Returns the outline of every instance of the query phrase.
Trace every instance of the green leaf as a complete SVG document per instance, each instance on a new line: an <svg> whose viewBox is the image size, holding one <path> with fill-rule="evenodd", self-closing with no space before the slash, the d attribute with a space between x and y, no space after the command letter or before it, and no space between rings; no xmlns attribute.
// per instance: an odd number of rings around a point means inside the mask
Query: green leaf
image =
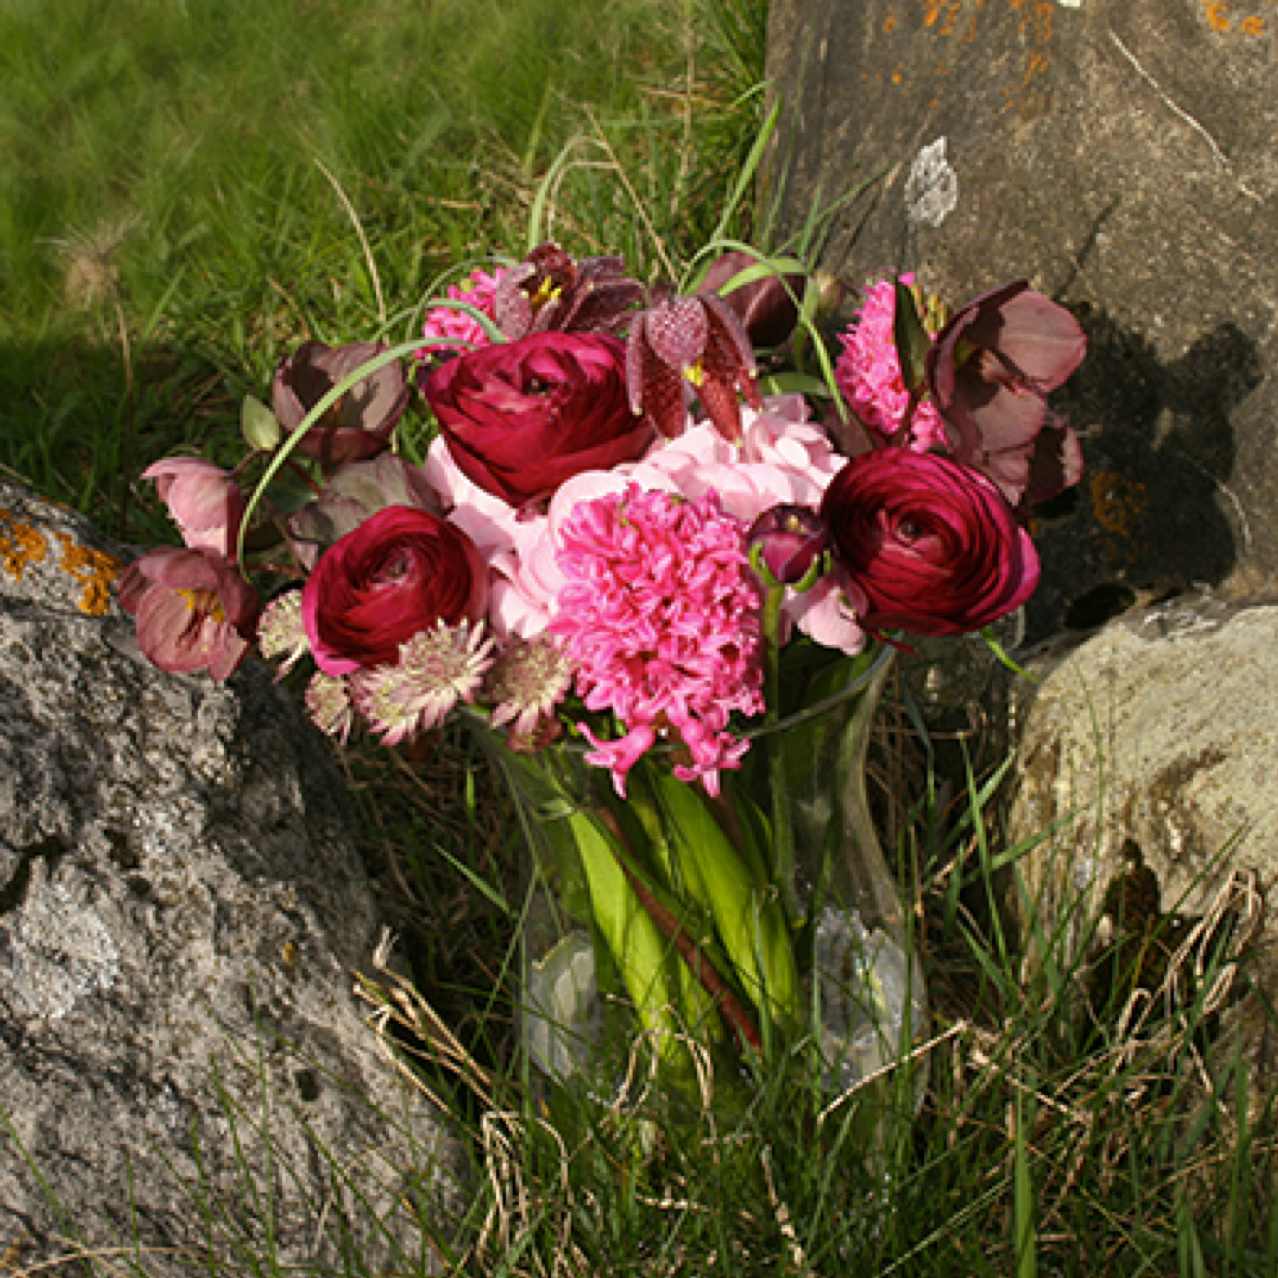
<svg viewBox="0 0 1278 1278"><path fill-rule="evenodd" d="M921 394L926 382L926 358L931 342L920 317L913 292L897 278L894 282L895 299L894 338L905 388L914 396Z"/></svg>
<svg viewBox="0 0 1278 1278"><path fill-rule="evenodd" d="M760 388L765 395L784 394L796 392L821 398L830 398L830 389L824 379L800 372L783 372L775 374L769 374L760 379Z"/></svg>
<svg viewBox="0 0 1278 1278"><path fill-rule="evenodd" d="M792 1023L800 1012L800 990L789 929L779 896L768 880L765 868L738 849L723 830L699 790L664 769L656 769L652 781L672 849L681 866L683 882L689 894L708 909L736 977L746 995L777 1024Z"/></svg>
<svg viewBox="0 0 1278 1278"><path fill-rule="evenodd" d="M262 451L271 451L277 447L283 436L282 428L272 410L264 403L251 395L246 395L242 403L240 419L242 436L251 449Z"/></svg>
<svg viewBox="0 0 1278 1278"><path fill-rule="evenodd" d="M674 1009L677 1005L670 947L639 900L623 869L614 842L595 818L579 808L568 819L585 874L594 919L615 960L643 1027L654 1034L657 1051L666 1062L676 1060L680 1052Z"/></svg>

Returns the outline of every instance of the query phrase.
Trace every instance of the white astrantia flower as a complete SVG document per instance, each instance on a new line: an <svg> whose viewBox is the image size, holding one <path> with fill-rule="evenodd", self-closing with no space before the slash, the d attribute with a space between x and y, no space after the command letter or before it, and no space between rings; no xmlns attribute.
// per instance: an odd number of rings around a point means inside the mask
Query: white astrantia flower
<svg viewBox="0 0 1278 1278"><path fill-rule="evenodd" d="M494 727L510 724L510 736L517 741L531 741L537 729L551 714L570 688L574 668L557 642L546 634L530 640L514 639L503 648L488 674L483 693L484 699L495 704L491 722Z"/></svg>
<svg viewBox="0 0 1278 1278"><path fill-rule="evenodd" d="M317 671L308 683L304 698L305 707L311 720L321 731L345 744L354 721L354 711L346 678L331 676Z"/></svg>
<svg viewBox="0 0 1278 1278"><path fill-rule="evenodd" d="M261 655L268 660L283 658L276 678L281 678L304 656L309 654L310 649L301 614L301 590L291 590L269 601L258 622L257 643Z"/></svg>
<svg viewBox="0 0 1278 1278"><path fill-rule="evenodd" d="M485 637L483 621L473 625L464 621L450 628L441 618L433 629L422 630L400 645L398 663L360 671L350 677L351 693L355 706L386 745L393 745L439 726L460 701L471 702L493 662L491 637Z"/></svg>

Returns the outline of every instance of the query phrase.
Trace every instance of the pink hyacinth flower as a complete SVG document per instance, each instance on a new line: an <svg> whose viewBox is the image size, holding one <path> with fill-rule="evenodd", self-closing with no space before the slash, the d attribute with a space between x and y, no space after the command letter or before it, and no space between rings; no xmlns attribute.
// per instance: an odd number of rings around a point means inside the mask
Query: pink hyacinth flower
<svg viewBox="0 0 1278 1278"><path fill-rule="evenodd" d="M727 729L732 712L750 715L763 711L759 593L746 556L743 522L724 512L714 493L691 501L669 492L643 490L632 484L624 491L578 504L561 529L558 563L566 578L549 631L561 639L564 651L575 667L577 689L590 711L611 711L623 725L623 735L614 741L587 734L595 748L586 760L611 770L615 790L624 797L627 771L659 737L668 737L676 747L674 773L684 781L699 780L709 794L718 794L720 769L737 767L748 746Z"/></svg>
<svg viewBox="0 0 1278 1278"><path fill-rule="evenodd" d="M426 360L441 354L450 354L490 345L492 340L480 322L471 314L451 307L437 306L426 312L422 331L427 343L413 354L419 360ZM450 300L467 303L491 318L495 316L495 294L508 270L499 267L492 274L476 268L461 285L449 285L445 293Z"/></svg>
<svg viewBox="0 0 1278 1278"><path fill-rule="evenodd" d="M901 425L910 397L904 384L894 336L895 296L893 280L887 279L866 287L857 321L839 336L843 351L835 365L835 379L847 403L863 424L884 436L892 436ZM911 420L909 446L919 452L947 447L945 428L934 404L926 400L916 404ZM913 285L914 275L910 272L899 276L902 285Z"/></svg>

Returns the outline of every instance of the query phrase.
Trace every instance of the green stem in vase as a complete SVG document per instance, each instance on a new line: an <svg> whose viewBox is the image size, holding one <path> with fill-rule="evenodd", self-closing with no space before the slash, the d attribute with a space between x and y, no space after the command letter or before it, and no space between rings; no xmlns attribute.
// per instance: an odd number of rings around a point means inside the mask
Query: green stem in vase
<svg viewBox="0 0 1278 1278"><path fill-rule="evenodd" d="M674 912L665 906L634 871L619 857L621 869L634 893L656 927L677 950L686 968L746 1046L758 1051L762 1050L762 1041L759 1030L747 1011L708 956ZM622 849L627 845L624 836L613 814L605 813L602 818Z"/></svg>
<svg viewBox="0 0 1278 1278"><path fill-rule="evenodd" d="M679 1049L675 1019L676 994L667 960L669 946L648 911L644 908L625 871L610 828L597 817L579 808L567 816L584 870L594 920L619 967L624 983L644 1027L654 1035L658 1053L663 1060L674 1061Z"/></svg>
<svg viewBox="0 0 1278 1278"><path fill-rule="evenodd" d="M793 1024L799 1009L799 985L787 919L773 884L762 873L753 873L746 859L728 837L698 789L659 769L651 781L688 896L708 909L739 984L765 1016L764 1024Z"/></svg>
<svg viewBox="0 0 1278 1278"><path fill-rule="evenodd" d="M798 898L795 877L795 846L791 818L784 755L770 740L767 745L768 778L771 810L771 860L772 882L777 885L787 918L794 922L804 915ZM765 652L765 729L775 728L780 718L782 689L781 672L781 612L786 592L786 585L779 583L765 587L761 623Z"/></svg>

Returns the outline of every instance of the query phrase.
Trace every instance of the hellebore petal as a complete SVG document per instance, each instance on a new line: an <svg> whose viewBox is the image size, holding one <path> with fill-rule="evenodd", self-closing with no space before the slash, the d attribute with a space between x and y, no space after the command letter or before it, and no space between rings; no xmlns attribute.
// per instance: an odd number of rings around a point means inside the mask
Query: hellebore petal
<svg viewBox="0 0 1278 1278"><path fill-rule="evenodd" d="M927 380L934 402L951 431L955 458L988 471L1014 505L1024 497L1037 437L1046 426L1057 421L1048 411L1044 397L1068 378L1084 357L1087 339L1072 314L1030 287L1023 279L983 294L959 310L937 337L927 358ZM1081 468L1080 460L1062 467L1062 475Z"/></svg>
<svg viewBox="0 0 1278 1278"><path fill-rule="evenodd" d="M758 265L758 259L740 250L733 250L717 257L707 271L701 285L701 291L718 295L740 320L752 344L767 347L778 346L790 336L797 322L798 314L796 299L802 297L806 282L804 276L797 274L782 276L769 274L740 285L725 294L721 291L733 278Z"/></svg>
<svg viewBox="0 0 1278 1278"><path fill-rule="evenodd" d="M299 441L298 450L330 467L372 457L387 449L391 434L410 401L411 390L401 365L394 361L374 372L347 391ZM272 405L283 430L292 432L321 398L345 378L387 348L379 343L356 343L333 348L311 340L278 364L272 386Z"/></svg>
<svg viewBox="0 0 1278 1278"><path fill-rule="evenodd" d="M155 480L158 495L177 525L187 546L193 549L206 549L223 556L232 556L246 505L242 492L230 474L213 464L198 458L174 457L155 462L143 472L142 478Z"/></svg>
<svg viewBox="0 0 1278 1278"><path fill-rule="evenodd" d="M424 467L414 466L395 454L385 453L370 460L345 464L332 474L318 498L297 510L288 520L288 536L290 547L300 563L310 571L324 549L354 529L372 514L389 506L403 505L440 513L439 500L427 480Z"/></svg>
<svg viewBox="0 0 1278 1278"><path fill-rule="evenodd" d="M246 656L259 609L259 599L227 558L211 550L166 547L152 550L130 565L120 579L118 594L121 606L135 618L139 648L156 667L171 673L189 673L205 669L216 680L225 680Z"/></svg>

